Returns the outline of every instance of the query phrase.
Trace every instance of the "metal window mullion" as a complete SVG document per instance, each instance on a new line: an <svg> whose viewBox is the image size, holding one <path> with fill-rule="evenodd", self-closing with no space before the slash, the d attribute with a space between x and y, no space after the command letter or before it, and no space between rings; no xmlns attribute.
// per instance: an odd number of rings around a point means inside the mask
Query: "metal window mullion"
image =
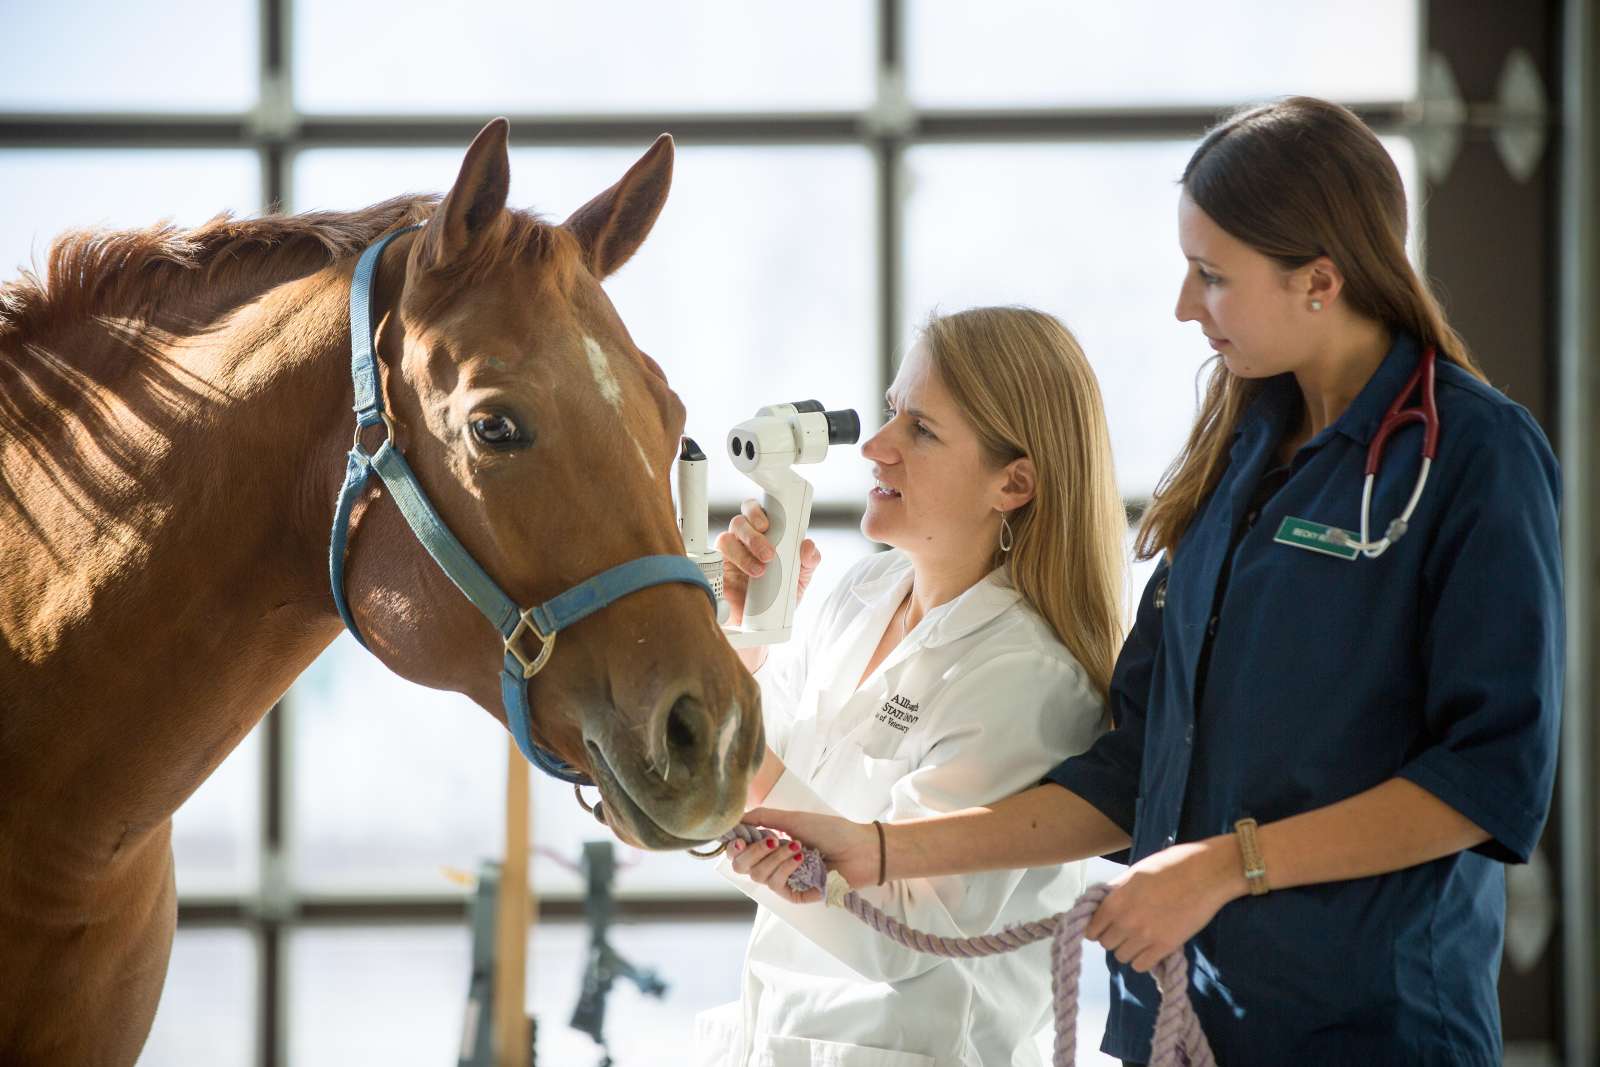
<svg viewBox="0 0 1600 1067"><path fill-rule="evenodd" d="M253 915L258 949L256 1043L256 1067L281 1067L286 1064L288 1043L286 943L287 921L293 913L293 882L286 860L289 767L285 755L288 740L287 699L281 700L267 713L263 764L259 878ZM261 166L261 211L267 213L282 209L288 186L288 145L295 128L289 77L291 68L287 30L291 0L258 0L258 92L248 132Z"/></svg>
<svg viewBox="0 0 1600 1067"><path fill-rule="evenodd" d="M1594 173L1600 162L1600 85L1592 69L1600 49L1600 29L1591 0L1566 0L1563 6L1563 51L1562 166L1559 212L1560 294L1559 445L1564 477L1563 512L1567 635L1565 700L1560 772L1563 1000L1560 1013L1565 1063L1595 1063L1600 1052L1595 1013L1600 1009L1600 949L1594 943L1600 915L1596 900L1600 861L1597 857L1597 793L1594 783L1600 767L1593 712L1600 698L1591 659L1600 638L1596 631L1595 493L1600 490L1600 435L1593 429L1592 414L1600 389L1593 358L1600 345L1600 319L1590 298L1600 274L1593 229L1600 217L1600 185Z"/></svg>
<svg viewBox="0 0 1600 1067"><path fill-rule="evenodd" d="M482 116L306 115L288 106L245 115L122 115L71 113L0 113L0 147L251 147L269 140L287 147L462 147L481 129ZM647 142L662 131L672 132L682 143L746 146L785 144L876 144L882 136L864 131L862 111L821 113L786 112L737 114L509 114L518 146L607 146ZM1227 106L1212 107L944 110L910 111L915 142L1137 141L1196 138ZM1410 133L1420 125L1407 104L1388 102L1352 106L1378 134ZM287 73L262 91L286 97L289 83Z"/></svg>
<svg viewBox="0 0 1600 1067"><path fill-rule="evenodd" d="M877 242L878 396L887 391L895 374L895 355L899 345L901 293L903 277L902 239L904 220L902 169L904 140L892 130L879 128L872 146L876 181ZM880 94L879 107L889 106L881 97L889 85L903 89L905 77L902 0L880 0L878 6L879 70L876 82Z"/></svg>
<svg viewBox="0 0 1600 1067"><path fill-rule="evenodd" d="M287 975L284 967L286 931L298 907L287 860L289 760L285 754L289 744L289 697L284 697L269 711L261 726L264 732L261 799L260 863L256 890L251 901L241 907L255 932L258 949L257 988L257 1067L278 1067L286 1061L287 1025L284 1011Z"/></svg>

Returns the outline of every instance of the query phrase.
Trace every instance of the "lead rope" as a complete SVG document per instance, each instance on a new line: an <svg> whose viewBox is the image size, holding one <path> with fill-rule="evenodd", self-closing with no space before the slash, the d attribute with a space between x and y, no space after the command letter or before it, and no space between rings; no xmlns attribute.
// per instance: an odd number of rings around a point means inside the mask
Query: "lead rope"
<svg viewBox="0 0 1600 1067"><path fill-rule="evenodd" d="M906 927L852 891L841 874L827 871L818 850L804 848L801 865L787 882L796 893L822 890L829 905L843 908L895 943L926 954L950 958L977 958L1010 952L1039 941L1051 939L1052 985L1056 1033L1053 1067L1075 1067L1076 1029L1083 934L1092 915L1111 890L1104 884L1089 886L1070 909L1046 919L1010 926L997 933L962 939L941 937ZM1181 948L1161 960L1152 971L1162 997L1154 1029L1149 1067L1215 1067L1215 1058L1195 1015L1188 993L1188 966ZM766 836L756 828L742 823L720 839L723 845L736 838L752 844Z"/></svg>

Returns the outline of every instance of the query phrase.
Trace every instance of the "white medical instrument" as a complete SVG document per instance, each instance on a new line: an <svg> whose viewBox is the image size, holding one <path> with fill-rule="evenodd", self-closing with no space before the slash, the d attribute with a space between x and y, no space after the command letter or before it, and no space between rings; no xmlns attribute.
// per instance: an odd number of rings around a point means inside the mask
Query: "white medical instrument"
<svg viewBox="0 0 1600 1067"><path fill-rule="evenodd" d="M1430 345L1424 351L1417 367L1390 405L1369 447L1366 463L1361 512L1361 534L1358 542L1341 530L1329 530L1329 538L1346 547L1357 550L1368 558L1377 558L1404 535L1421 495L1437 452L1440 427L1435 400L1436 349ZM1420 471L1412 493L1400 516L1390 522L1383 537L1376 541L1369 541L1371 500L1376 476L1388 438L1396 430L1409 422L1420 422L1424 428ZM1415 391L1420 389L1420 403L1408 409L1403 406Z"/></svg>
<svg viewBox="0 0 1600 1067"><path fill-rule="evenodd" d="M774 547L774 556L761 575L749 579L742 625L736 628L727 626L728 607L721 597L723 560L709 537L705 483L707 460L693 439L683 438L678 464L679 522L687 554L697 563L716 593L718 619L733 648L784 642L791 637L797 593L799 549L809 527L813 487L793 470L795 465L821 462L831 445L856 444L860 433L859 417L853 409L826 410L820 402L811 400L763 407L755 415L734 427L727 436L728 454L735 467L764 489L760 503L770 522L765 535Z"/></svg>
<svg viewBox="0 0 1600 1067"><path fill-rule="evenodd" d="M723 558L710 539L708 528L708 509L706 485L706 457L696 442L687 435L680 439L680 451L677 463L678 523L687 556L698 565L713 590L719 627L726 625L731 609L723 597Z"/></svg>

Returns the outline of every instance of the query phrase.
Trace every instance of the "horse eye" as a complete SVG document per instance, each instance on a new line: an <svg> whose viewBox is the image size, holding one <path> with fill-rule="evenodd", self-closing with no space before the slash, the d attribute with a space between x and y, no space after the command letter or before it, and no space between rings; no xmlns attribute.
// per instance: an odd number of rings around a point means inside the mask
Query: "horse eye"
<svg viewBox="0 0 1600 1067"><path fill-rule="evenodd" d="M502 415L491 415L472 420L471 426L474 436L481 443L491 446L502 447L519 442L523 437L514 422Z"/></svg>

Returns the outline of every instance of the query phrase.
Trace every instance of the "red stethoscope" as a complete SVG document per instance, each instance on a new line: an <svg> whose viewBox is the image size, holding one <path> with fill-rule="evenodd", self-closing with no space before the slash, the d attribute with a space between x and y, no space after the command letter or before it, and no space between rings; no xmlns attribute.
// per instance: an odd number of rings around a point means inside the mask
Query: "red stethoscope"
<svg viewBox="0 0 1600 1067"><path fill-rule="evenodd" d="M1437 449L1440 426L1435 400L1436 349L1430 345L1424 351L1417 367L1390 405L1369 447L1366 461L1361 513L1360 541L1356 541L1343 531L1330 531L1334 539L1372 559L1378 557L1404 534L1422 493ZM1420 422L1424 428L1420 471L1412 493L1400 516L1391 521L1381 539L1369 542L1371 500L1376 474L1381 464L1383 451L1390 435L1399 428L1411 422ZM1420 390L1420 403L1413 407L1403 407L1414 392Z"/></svg>

